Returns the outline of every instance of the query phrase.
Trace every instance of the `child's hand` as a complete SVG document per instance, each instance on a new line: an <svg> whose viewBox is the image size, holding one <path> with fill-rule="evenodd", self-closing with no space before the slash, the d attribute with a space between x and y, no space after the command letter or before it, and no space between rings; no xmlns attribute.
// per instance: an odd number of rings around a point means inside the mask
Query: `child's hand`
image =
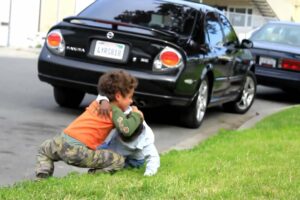
<svg viewBox="0 0 300 200"><path fill-rule="evenodd" d="M131 106L133 112L138 112L140 110L136 107L138 106Z"/></svg>
<svg viewBox="0 0 300 200"><path fill-rule="evenodd" d="M99 102L100 106L98 110L98 115L101 116L105 117L106 118L110 118L111 105L110 104L107 100L102 100Z"/></svg>
<svg viewBox="0 0 300 200"><path fill-rule="evenodd" d="M132 112L136 112L139 113L143 120L144 118L144 116L142 112L135 106L131 106L132 110Z"/></svg>

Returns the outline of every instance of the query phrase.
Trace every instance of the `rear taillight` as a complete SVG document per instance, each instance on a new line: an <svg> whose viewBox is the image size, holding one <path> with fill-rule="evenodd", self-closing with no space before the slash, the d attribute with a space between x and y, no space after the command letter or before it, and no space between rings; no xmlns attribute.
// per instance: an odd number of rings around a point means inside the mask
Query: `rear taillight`
<svg viewBox="0 0 300 200"><path fill-rule="evenodd" d="M176 52L172 51L166 51L162 53L161 52L160 59L163 65L170 67L174 67L177 66L180 61L180 57L179 56Z"/></svg>
<svg viewBox="0 0 300 200"><path fill-rule="evenodd" d="M54 53L58 54L63 55L65 51L65 44L64 39L60 31L61 30L52 30L47 36L47 47Z"/></svg>
<svg viewBox="0 0 300 200"><path fill-rule="evenodd" d="M47 40L49 46L54 47L58 47L60 44L62 40L62 38L60 34L56 33L52 33L48 35Z"/></svg>
<svg viewBox="0 0 300 200"><path fill-rule="evenodd" d="M283 59L281 63L281 68L283 69L295 71L300 71L300 61L289 59Z"/></svg>
<svg viewBox="0 0 300 200"><path fill-rule="evenodd" d="M170 47L165 47L156 57L154 60L153 66L153 70L156 71L166 71L179 68L181 65L182 67L182 57L180 53L176 50Z"/></svg>

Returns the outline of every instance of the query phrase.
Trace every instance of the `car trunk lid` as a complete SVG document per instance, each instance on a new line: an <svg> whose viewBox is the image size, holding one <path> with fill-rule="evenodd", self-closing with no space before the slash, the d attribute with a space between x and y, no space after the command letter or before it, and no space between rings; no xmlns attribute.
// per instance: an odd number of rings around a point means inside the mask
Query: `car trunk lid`
<svg viewBox="0 0 300 200"><path fill-rule="evenodd" d="M181 51L181 47L176 44L178 37L177 33L165 32L141 26L104 20L81 18L73 17L71 18L66 18L62 23L55 27L60 29L63 35L66 45L66 51L65 56L75 59L79 59L85 62L104 64L108 66L120 68L128 68L138 70L152 70L153 60L167 45ZM94 23L98 24L96 27Z"/></svg>
<svg viewBox="0 0 300 200"><path fill-rule="evenodd" d="M300 55L300 48L296 46L280 43L269 42L265 41L253 41L253 48L256 49L262 49L276 51L280 52L291 53Z"/></svg>

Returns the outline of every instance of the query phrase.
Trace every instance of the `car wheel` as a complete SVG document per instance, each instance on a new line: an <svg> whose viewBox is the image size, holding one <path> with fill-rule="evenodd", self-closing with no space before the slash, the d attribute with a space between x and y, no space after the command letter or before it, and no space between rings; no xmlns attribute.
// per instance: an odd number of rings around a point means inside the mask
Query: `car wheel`
<svg viewBox="0 0 300 200"><path fill-rule="evenodd" d="M190 128L198 128L201 124L204 118L205 113L207 108L208 98L209 87L208 80L206 77L205 79L203 79L200 85L198 93L196 97L190 106L188 107L187 112L184 116L183 121L185 126L189 127Z"/></svg>
<svg viewBox="0 0 300 200"><path fill-rule="evenodd" d="M78 107L82 101L84 97L85 93L80 91L68 88L66 88L54 86L54 97L57 104L63 107L74 108Z"/></svg>
<svg viewBox="0 0 300 200"><path fill-rule="evenodd" d="M236 100L235 101L223 104L223 106L226 111L243 114L249 110L253 103L256 95L256 86L257 84L255 76L253 72L251 71L250 70L247 74L246 79L244 83L243 89L239 98Z"/></svg>

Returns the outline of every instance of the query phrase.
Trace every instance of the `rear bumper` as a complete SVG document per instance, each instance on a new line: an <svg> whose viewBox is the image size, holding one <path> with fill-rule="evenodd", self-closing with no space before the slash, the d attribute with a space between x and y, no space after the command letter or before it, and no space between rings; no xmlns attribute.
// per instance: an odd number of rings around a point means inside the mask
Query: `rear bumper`
<svg viewBox="0 0 300 200"><path fill-rule="evenodd" d="M88 93L97 94L97 83L100 75L108 71L119 69L117 67L100 65L88 63L77 60L55 55L48 51L48 49L44 47L39 57L38 66L38 75L40 80L55 86L61 86L76 89ZM145 102L147 105L152 106L156 104L168 104L178 106L185 106L190 104L194 98L194 94L186 95L181 95L175 94L176 87L178 76L174 76L155 74L140 71L136 71L125 69L139 80L139 85L135 93L136 100Z"/></svg>
<svg viewBox="0 0 300 200"><path fill-rule="evenodd" d="M281 88L290 88L294 89L299 90L300 86L300 72L284 71L286 70L275 69L271 68L261 67L257 65L255 69L256 79L257 77L258 84Z"/></svg>

